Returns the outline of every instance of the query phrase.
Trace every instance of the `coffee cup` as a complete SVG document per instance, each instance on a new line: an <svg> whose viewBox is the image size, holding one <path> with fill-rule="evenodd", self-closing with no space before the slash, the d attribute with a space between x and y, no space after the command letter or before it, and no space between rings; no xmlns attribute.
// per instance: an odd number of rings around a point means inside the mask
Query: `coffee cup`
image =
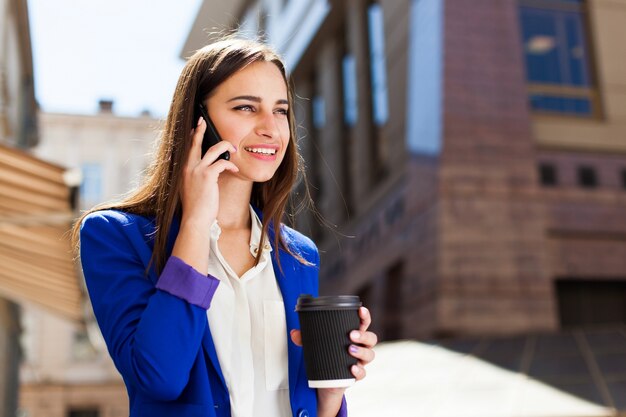
<svg viewBox="0 0 626 417"><path fill-rule="evenodd" d="M351 371L351 366L357 363L357 359L349 354L348 350L351 343L349 333L360 328L359 308L362 304L358 296L347 295L314 297L310 295L300 295L296 307L300 321L304 358L309 388L335 388L348 387L354 383L355 379Z"/></svg>

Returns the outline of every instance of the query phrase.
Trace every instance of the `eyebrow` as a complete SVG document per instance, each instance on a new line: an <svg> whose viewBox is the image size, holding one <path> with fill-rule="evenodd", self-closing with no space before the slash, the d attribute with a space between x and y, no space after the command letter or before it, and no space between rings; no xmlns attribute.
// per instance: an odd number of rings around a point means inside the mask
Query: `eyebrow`
<svg viewBox="0 0 626 417"><path fill-rule="evenodd" d="M245 100L254 102L258 103L262 102L262 100L259 96L243 95L241 96L237 96L232 98L227 101L230 102L238 100ZM284 99L280 99L276 101L276 104L282 104L289 105L288 100Z"/></svg>

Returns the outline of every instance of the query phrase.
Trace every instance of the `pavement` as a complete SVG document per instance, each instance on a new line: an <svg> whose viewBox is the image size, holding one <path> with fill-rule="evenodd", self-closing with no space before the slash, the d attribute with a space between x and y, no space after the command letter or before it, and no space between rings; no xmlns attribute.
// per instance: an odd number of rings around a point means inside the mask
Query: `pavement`
<svg viewBox="0 0 626 417"><path fill-rule="evenodd" d="M382 342L375 348L376 358L367 368L367 377L346 390L349 415L356 417L414 416L427 417L613 417L620 415L614 408L592 402L550 385L521 372L517 372L495 365L472 354L449 349L441 345L407 341Z"/></svg>

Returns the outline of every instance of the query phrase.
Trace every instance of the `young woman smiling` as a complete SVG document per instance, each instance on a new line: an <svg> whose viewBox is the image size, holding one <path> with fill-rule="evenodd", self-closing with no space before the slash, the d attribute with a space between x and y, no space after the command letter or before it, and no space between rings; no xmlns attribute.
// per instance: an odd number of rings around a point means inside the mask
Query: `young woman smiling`
<svg viewBox="0 0 626 417"><path fill-rule="evenodd" d="M123 201L101 205L84 214L73 230L74 243L80 243L80 257L93 309L110 354L128 389L131 416L224 417L278 416L347 416L344 389L311 389L306 382L297 314L293 311L300 293L318 294L318 250L311 240L282 223L289 195L301 168L297 151L292 91L281 59L264 44L242 39L225 39L203 48L191 57L180 75L157 152L144 183ZM361 327L354 330L350 352L359 362L351 370L358 381L365 376L364 366L373 359L377 336L367 330L371 320L367 309L360 308ZM201 145L207 122L197 115L202 104L223 140L214 145L202 156ZM227 161L218 157L227 151L231 154Z"/></svg>

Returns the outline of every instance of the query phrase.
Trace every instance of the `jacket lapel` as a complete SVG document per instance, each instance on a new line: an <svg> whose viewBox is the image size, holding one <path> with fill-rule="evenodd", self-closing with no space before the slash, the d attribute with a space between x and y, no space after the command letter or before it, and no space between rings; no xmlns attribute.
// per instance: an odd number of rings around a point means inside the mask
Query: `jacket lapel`
<svg viewBox="0 0 626 417"><path fill-rule="evenodd" d="M301 293L300 271L300 263L288 253L274 246L274 228L271 224L268 229L268 237L274 253L278 253L282 270L279 266L275 256L271 257L274 270L283 299L286 319L286 334L288 349L288 366L290 397L296 392L295 385L298 380L300 367L302 360L302 348L297 346L291 341L290 330L300 328L298 317L295 308L298 298ZM227 393L225 380L219 362L207 319L207 329L203 337L202 344L206 354ZM179 221L175 218L172 225L169 237L169 250L171 250L179 229ZM258 216L262 221L262 211L253 206Z"/></svg>
<svg viewBox="0 0 626 417"><path fill-rule="evenodd" d="M283 250L274 247L274 231L271 225L268 229L268 236L274 252L278 250L282 272L274 255L272 261L278 284L282 294L285 311L286 323L286 334L288 350L288 365L290 397L296 392L295 385L298 380L300 367L302 360L302 348L296 345L291 341L290 330L300 328L298 317L295 308L298 298L301 293L300 272L300 263L289 254Z"/></svg>

